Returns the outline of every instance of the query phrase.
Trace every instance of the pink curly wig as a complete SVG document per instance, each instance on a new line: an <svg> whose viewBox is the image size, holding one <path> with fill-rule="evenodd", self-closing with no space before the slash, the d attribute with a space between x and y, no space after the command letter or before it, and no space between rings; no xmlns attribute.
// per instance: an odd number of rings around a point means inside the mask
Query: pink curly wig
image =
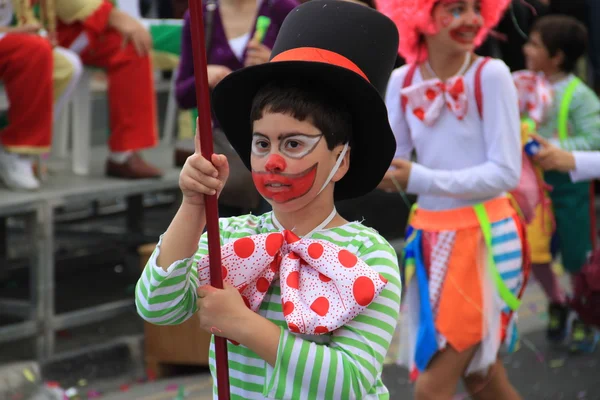
<svg viewBox="0 0 600 400"><path fill-rule="evenodd" d="M421 41L421 35L426 34L436 34L436 29L431 16L434 5L441 0L376 0L378 10L394 21L397 26L400 38L399 51L408 63L419 63L425 61L428 57L426 48ZM481 0L481 13L484 21L484 25L475 40L475 44L479 46L485 39L490 31L499 21L511 0Z"/></svg>

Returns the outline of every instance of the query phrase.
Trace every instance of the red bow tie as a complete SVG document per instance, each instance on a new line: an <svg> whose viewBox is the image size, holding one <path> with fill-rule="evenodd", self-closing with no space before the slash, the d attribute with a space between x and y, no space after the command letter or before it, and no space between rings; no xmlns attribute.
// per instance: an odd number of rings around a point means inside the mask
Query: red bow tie
<svg viewBox="0 0 600 400"><path fill-rule="evenodd" d="M553 104L553 89L551 85L542 74L535 73L530 71L519 71L512 74L517 89L519 101L519 106L521 114L526 114L537 123L542 123L548 114Z"/></svg>
<svg viewBox="0 0 600 400"><path fill-rule="evenodd" d="M428 126L432 126L439 118L444 107L448 108L460 121L466 116L468 109L468 102L464 78L461 76L456 76L443 83L440 79L433 79L402 89L401 94L406 103L410 108L415 116Z"/></svg>

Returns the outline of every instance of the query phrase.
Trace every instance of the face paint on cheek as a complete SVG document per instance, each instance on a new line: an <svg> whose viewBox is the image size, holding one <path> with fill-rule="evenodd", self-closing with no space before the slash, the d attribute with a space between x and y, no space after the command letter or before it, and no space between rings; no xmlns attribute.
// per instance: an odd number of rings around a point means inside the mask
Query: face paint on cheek
<svg viewBox="0 0 600 400"><path fill-rule="evenodd" d="M252 178L257 189L262 196L277 203L285 203L303 196L311 190L314 184L316 177L318 163L315 163L313 166L297 174L288 174L252 171Z"/></svg>
<svg viewBox="0 0 600 400"><path fill-rule="evenodd" d="M441 24L442 28L447 28L452 23L453 19L451 16L443 16L441 20Z"/></svg>

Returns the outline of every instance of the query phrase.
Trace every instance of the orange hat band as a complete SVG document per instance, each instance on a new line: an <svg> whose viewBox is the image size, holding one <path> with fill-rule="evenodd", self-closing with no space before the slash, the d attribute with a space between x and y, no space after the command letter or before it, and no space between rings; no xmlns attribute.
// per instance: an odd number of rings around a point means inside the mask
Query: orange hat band
<svg viewBox="0 0 600 400"><path fill-rule="evenodd" d="M355 64L347 58L337 53L331 51L318 48L308 47L302 47L300 48L290 49L279 54L272 59L271 62L292 61L300 61L319 62L337 66L353 71L369 82L369 80L364 72Z"/></svg>

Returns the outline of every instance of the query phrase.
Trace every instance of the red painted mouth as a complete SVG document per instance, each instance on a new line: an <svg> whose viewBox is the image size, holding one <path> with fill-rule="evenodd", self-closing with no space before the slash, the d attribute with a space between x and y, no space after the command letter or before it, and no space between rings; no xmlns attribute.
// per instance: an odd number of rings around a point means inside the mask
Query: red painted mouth
<svg viewBox="0 0 600 400"><path fill-rule="evenodd" d="M472 44L477 36L481 28L480 26L470 27L463 26L458 28L452 29L449 34L452 39L462 44Z"/></svg>
<svg viewBox="0 0 600 400"><path fill-rule="evenodd" d="M310 191L313 186L315 181L318 163L315 163L314 165L302 172L295 174L277 174L269 172L262 172L252 171L253 180L257 189L262 196L277 203L285 203L303 196Z"/></svg>

